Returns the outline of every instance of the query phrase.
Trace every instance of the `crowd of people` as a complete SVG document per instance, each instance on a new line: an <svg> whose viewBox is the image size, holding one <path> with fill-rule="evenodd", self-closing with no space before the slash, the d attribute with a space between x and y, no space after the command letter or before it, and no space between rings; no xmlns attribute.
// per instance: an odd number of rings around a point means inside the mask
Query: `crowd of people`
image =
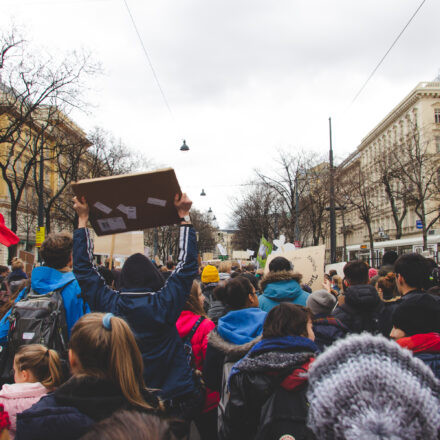
<svg viewBox="0 0 440 440"><path fill-rule="evenodd" d="M240 268L227 261L199 267L196 234L188 218L192 202L184 194L174 202L181 221L178 262L160 268L143 254L129 256L120 270L95 266L91 236L88 227L89 208L85 200L73 200L79 223L73 235L62 233L48 235L39 252L45 264L33 269L30 279L23 271L23 263L15 258L11 268L0 267L2 290L7 291L0 309L0 375L3 385L0 391L0 439L148 439L169 440L182 438L207 440L264 439L284 440L327 439L355 440L440 439L440 306L438 266L419 254L400 255L387 251L378 270L359 260L346 263L342 277L335 272L326 274L322 289L311 291L289 260L281 256L272 259L265 273L251 265Z"/></svg>

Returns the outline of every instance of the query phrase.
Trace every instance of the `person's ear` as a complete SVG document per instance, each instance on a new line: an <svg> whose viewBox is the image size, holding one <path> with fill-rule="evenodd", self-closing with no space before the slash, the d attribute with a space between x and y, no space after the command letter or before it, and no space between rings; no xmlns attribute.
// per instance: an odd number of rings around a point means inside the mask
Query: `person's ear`
<svg viewBox="0 0 440 440"><path fill-rule="evenodd" d="M68 352L69 363L73 374L77 373L80 369L80 363L76 355L70 348Z"/></svg>
<svg viewBox="0 0 440 440"><path fill-rule="evenodd" d="M21 374L23 379L23 382L28 383L26 382L30 382L30 371L25 369L26 370L21 370Z"/></svg>

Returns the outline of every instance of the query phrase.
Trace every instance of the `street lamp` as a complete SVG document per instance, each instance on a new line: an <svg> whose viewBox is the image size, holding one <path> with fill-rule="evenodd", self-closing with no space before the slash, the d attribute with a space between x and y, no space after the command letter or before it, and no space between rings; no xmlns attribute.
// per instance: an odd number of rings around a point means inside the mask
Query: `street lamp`
<svg viewBox="0 0 440 440"><path fill-rule="evenodd" d="M206 196L206 194L203 188L200 194L200 196Z"/></svg>
<svg viewBox="0 0 440 440"><path fill-rule="evenodd" d="M208 211L209 215L210 214L213 212L211 208L211 206Z"/></svg>
<svg viewBox="0 0 440 440"><path fill-rule="evenodd" d="M185 140L183 140L183 143L181 147L180 146L180 151L189 151L189 147L187 145Z"/></svg>

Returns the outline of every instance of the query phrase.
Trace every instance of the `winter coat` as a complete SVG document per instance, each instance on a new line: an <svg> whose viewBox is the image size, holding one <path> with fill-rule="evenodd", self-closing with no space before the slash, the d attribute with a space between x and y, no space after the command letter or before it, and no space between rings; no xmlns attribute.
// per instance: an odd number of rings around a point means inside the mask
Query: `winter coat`
<svg viewBox="0 0 440 440"><path fill-rule="evenodd" d="M220 300L216 299L213 293L214 289L217 287L218 283L209 283L207 284L202 284L202 292L205 297L204 307L207 314L209 318L217 325L218 320L228 312L225 306Z"/></svg>
<svg viewBox="0 0 440 440"><path fill-rule="evenodd" d="M203 376L206 384L210 389L217 391L221 391L222 383L223 367L226 362L235 362L242 358L259 340L261 335L266 313L257 308L249 308L241 310L232 311L220 319L216 330L212 331L208 338L208 344L203 372Z"/></svg>
<svg viewBox="0 0 440 440"><path fill-rule="evenodd" d="M345 325L348 329L350 333L359 333L366 331L374 334L382 331L381 324L381 314L383 310L383 305L375 288L370 285L355 285L349 287L345 293L345 303L334 310L332 315Z"/></svg>
<svg viewBox="0 0 440 440"><path fill-rule="evenodd" d="M307 388L307 370L314 357L317 347L311 340L298 336L288 336L284 337L264 339L253 347L246 356L233 367L229 379L230 395L223 420L219 426L220 440L254 439L258 431L261 438L261 430L267 425L263 435L264 439L279 439L289 435L298 440L312 437L306 426L307 412L307 403L305 395ZM281 407L284 414L280 414L280 402L270 402L271 397L281 388L283 392L276 397L283 399Z"/></svg>
<svg viewBox="0 0 440 440"><path fill-rule="evenodd" d="M4 404L4 409L8 412L11 424L10 431L11 439L15 435L16 429L16 415L31 407L34 404L39 401L41 397L47 394L48 390L39 382L33 383L23 383L5 384L0 391L0 404Z"/></svg>
<svg viewBox="0 0 440 440"><path fill-rule="evenodd" d="M303 306L306 306L306 302L309 294L303 290L300 285L301 277L302 276L291 271L280 271L278 272L270 272L265 275L260 282L261 289L263 292L259 299L259 307L264 311L269 312L272 308L276 306L281 302L289 302Z"/></svg>
<svg viewBox="0 0 440 440"><path fill-rule="evenodd" d="M192 351L194 357L195 367L202 373L208 342L208 334L215 328L215 324L210 319L204 319L199 325L191 340ZM176 327L178 331L180 338L184 339L190 332L200 317L201 316L189 311L183 311L176 323ZM204 410L205 413L217 407L219 399L219 393L211 390L207 389Z"/></svg>
<svg viewBox="0 0 440 440"><path fill-rule="evenodd" d="M135 407L128 402L118 386L110 381L89 376L74 376L54 392L46 395L37 403L17 416L17 440L47 440L56 439L71 440L80 438L95 423L109 417L117 410L129 409L145 410ZM157 408L159 402L151 393L144 391L144 398L153 408Z"/></svg>
<svg viewBox="0 0 440 440"><path fill-rule="evenodd" d="M388 300L382 300L381 322L381 332L384 336L389 337L393 326L392 323L392 316L397 306L402 302L402 298L395 298Z"/></svg>
<svg viewBox="0 0 440 440"><path fill-rule="evenodd" d="M8 280L8 282L18 281L26 279L28 279L28 277L26 273L21 269L17 269L9 273L7 278Z"/></svg>
<svg viewBox="0 0 440 440"><path fill-rule="evenodd" d="M192 371L187 362L184 349L176 327L176 323L190 294L190 290L198 269L196 235L192 225L180 226L179 255L179 262L176 268L166 282L163 288L156 292L146 289L140 292L131 290L117 292L108 287L97 271L93 263L93 253L89 230L85 228L74 230L73 256L74 272L92 310L98 312L110 312L125 319L133 331L144 361L144 381L149 388L159 389L161 398L165 400L173 399L196 392L196 385L193 380Z"/></svg>
<svg viewBox="0 0 440 440"><path fill-rule="evenodd" d="M331 316L327 316L322 314L319 314L314 316L313 320L312 320L315 337L314 343L316 344L320 351L323 351L325 347L329 346L338 339L345 337L349 330L343 323L336 318Z"/></svg>
<svg viewBox="0 0 440 440"><path fill-rule="evenodd" d="M41 266L33 269L31 279L31 288L35 294L45 294L53 291L62 288L61 293L65 310L68 333L69 337L72 327L80 317L84 315L84 312L89 313L90 309L81 297L81 289L75 277L74 273L70 271L64 272L45 266ZM7 341L7 336L9 329L9 322L8 318L11 312L11 308L3 317L0 321L0 344L5 344ZM23 289L16 298L15 302L21 300L25 294L27 289Z"/></svg>
<svg viewBox="0 0 440 440"><path fill-rule="evenodd" d="M406 348L412 351L415 357L419 358L421 360L431 368L437 378L440 379L440 333L428 333L426 334L419 334L399 339L397 342L401 347Z"/></svg>

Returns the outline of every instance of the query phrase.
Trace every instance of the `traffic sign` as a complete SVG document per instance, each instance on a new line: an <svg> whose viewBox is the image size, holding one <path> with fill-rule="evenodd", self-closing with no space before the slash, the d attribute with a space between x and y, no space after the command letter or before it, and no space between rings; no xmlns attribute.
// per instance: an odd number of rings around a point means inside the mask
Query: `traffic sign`
<svg viewBox="0 0 440 440"><path fill-rule="evenodd" d="M416 228L419 229L423 229L423 225L421 220L416 220Z"/></svg>

